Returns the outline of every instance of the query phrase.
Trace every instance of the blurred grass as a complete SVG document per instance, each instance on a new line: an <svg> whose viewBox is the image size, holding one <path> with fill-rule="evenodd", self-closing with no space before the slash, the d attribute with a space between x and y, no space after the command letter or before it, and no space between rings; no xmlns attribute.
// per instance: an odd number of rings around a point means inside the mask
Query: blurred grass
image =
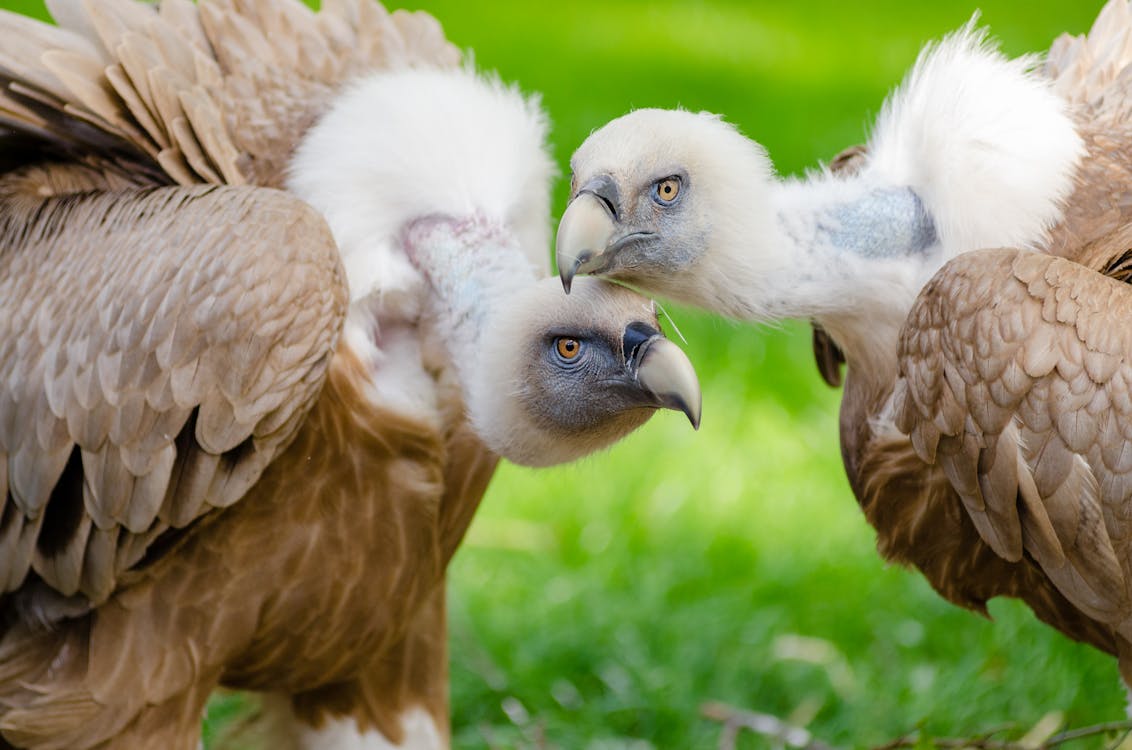
<svg viewBox="0 0 1132 750"><path fill-rule="evenodd" d="M685 310L671 309L701 375L705 399L704 427L694 434L679 415L663 414L609 453L553 471L502 467L451 570L453 744L459 748L714 748L719 726L697 718L699 704L713 699L794 719L827 741L860 748L921 728L933 735L969 736L1009 722L1026 728L1053 711L1075 726L1122 717L1123 697L1113 661L1044 627L1016 602L993 602L994 624L945 603L915 573L884 566L843 476L836 437L837 393L822 385L812 364L807 327L795 323L772 329L738 326ZM911 2L904 0L773 2L579 2L539 4L510 0L481 4L445 0L420 5L436 15L458 46L474 49L477 64L544 96L564 177L569 154L591 130L635 106L677 106L721 112L766 146L782 173L797 173L865 137L867 124L925 42L965 23L976 7L1010 55L1046 48L1059 32L1086 30L1101 2ZM220 724L233 707L229 699L209 711ZM565 204L566 178L556 184L555 213ZM38 10L42 3L5 1L2 7ZM768 747L764 740L745 736L739 747Z"/></svg>

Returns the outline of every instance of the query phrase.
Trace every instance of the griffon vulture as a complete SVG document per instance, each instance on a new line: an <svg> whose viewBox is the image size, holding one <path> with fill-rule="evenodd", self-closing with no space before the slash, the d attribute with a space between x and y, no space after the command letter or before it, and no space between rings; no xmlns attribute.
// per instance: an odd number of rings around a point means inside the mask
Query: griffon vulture
<svg viewBox="0 0 1132 750"><path fill-rule="evenodd" d="M293 0L165 0L158 8L129 0L51 2L59 28L0 13L0 155L0 593L0 734L20 748L196 748L205 699L220 684L280 695L272 704L298 747L443 747L448 738L444 572L501 456L533 466L567 461L609 445L666 406L699 420L699 388L685 355L659 333L653 303L627 290L595 280L576 299L533 272L548 245L550 165L538 103L465 68L431 16L387 11L371 0L328 1L317 15Z"/></svg>
<svg viewBox="0 0 1132 750"><path fill-rule="evenodd" d="M1132 11L1127 0L1111 0L1086 37L1062 36L1044 58L1005 59L973 24L928 47L881 111L866 148L847 151L828 169L800 179L777 179L763 149L715 115L682 111L637 110L595 131L573 156L574 195L558 229L557 263L567 288L576 273L597 273L741 320L811 319L821 326L816 340L822 372L836 385L841 355L848 364L839 431L850 484L887 558L917 567L944 598L982 613L991 596L1020 597L1045 623L1119 657L1124 682L1132 686L1132 288L1132 33Z"/></svg>

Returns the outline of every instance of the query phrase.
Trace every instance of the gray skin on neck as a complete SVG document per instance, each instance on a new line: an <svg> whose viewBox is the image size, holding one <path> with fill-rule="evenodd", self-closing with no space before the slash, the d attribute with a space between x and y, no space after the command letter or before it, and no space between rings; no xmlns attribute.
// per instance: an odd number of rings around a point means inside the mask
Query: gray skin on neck
<svg viewBox="0 0 1132 750"><path fill-rule="evenodd" d="M869 258L880 259L896 258L922 253L938 241L935 225L919 198L911 188L879 188L866 193L862 198L854 202L838 204L817 217L815 229L817 241Z"/></svg>

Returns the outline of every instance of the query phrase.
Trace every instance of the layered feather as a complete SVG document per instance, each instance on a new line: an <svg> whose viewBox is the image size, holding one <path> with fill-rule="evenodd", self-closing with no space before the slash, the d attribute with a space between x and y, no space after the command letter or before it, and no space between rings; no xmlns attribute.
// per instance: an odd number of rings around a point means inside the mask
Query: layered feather
<svg viewBox="0 0 1132 750"><path fill-rule="evenodd" d="M119 576L142 558L148 543L169 528L182 528L212 508L230 505L242 496L292 436L320 388L345 315L345 281L334 245L323 219L291 196L263 189L198 187L97 194L67 201L8 195L0 215L0 236L24 240L0 249L0 434L0 453L7 468L0 487L9 520L0 554L4 592L20 589L31 570L62 595L80 594L96 605L108 596ZM154 252L152 237L159 235L178 252Z"/></svg>
<svg viewBox="0 0 1132 750"><path fill-rule="evenodd" d="M1087 38L1062 37L1051 50L1044 72L1066 105L1084 146L1062 216L1039 247L1051 254L1033 254L1017 250L987 250L961 255L945 265L922 291L901 334L899 372L892 403L897 422L922 460L942 469L981 539L1009 566L983 582L948 580L926 561L916 560L935 584L959 602L966 592L990 584L992 593L1022 596L1046 622L1119 655L1125 681L1132 680L1129 646L1132 638L1132 462L1127 431L1132 343L1124 333L1132 313L1126 270L1132 211L1127 198L1132 137L1128 66L1132 13L1126 0L1108 3ZM914 556L910 549L891 543L901 531L877 525L895 557ZM1042 574L1023 586L1016 581L1031 564ZM1076 614L1051 606L1054 597L1064 599ZM875 443L862 449L866 463L878 448ZM969 548L959 559L975 559Z"/></svg>
<svg viewBox="0 0 1132 750"><path fill-rule="evenodd" d="M941 464L984 540L1005 560L1018 561L1026 549L1068 599L1091 617L1121 630L1132 613L1132 592L1126 571L1132 571L1132 534L1125 509L1132 494L1132 463L1122 459L1125 437L1120 425L1129 421L1131 373L1123 363L1132 351L1132 343L1110 321L1132 315L1132 295L1126 286L1059 258L1006 251L967 253L946 266L921 295L905 329L901 352L902 379L896 391L897 425L908 432L923 458Z"/></svg>
<svg viewBox="0 0 1132 750"><path fill-rule="evenodd" d="M460 58L434 19L424 13L389 12L371 0L331 0L317 14L296 0L269 3L214 0L197 5L186 0L172 0L154 8L129 0L55 0L49 7L60 28L0 10L0 36L11 41L0 53L0 81L7 83L0 97L0 127L35 136L59 153L132 178L172 184L215 183L283 186L284 171L301 136L326 108L332 95L347 81L369 71L407 67L452 67Z"/></svg>
<svg viewBox="0 0 1132 750"><path fill-rule="evenodd" d="M389 14L370 0L328 0L316 15L294 0L170 0L157 8L124 0L78 0L53 7L62 30L0 15L0 34L23 34L14 56L0 50L1 229L0 282L13 328L0 327L0 474L1 542L23 568L8 576L18 619L0 637L0 734L21 748L196 747L203 705L213 685L282 692L299 727L335 726L334 740L398 742L410 735L406 716L431 740L444 741L447 706L443 574L498 461L468 417L455 349L424 310L444 294L420 284L400 245L406 222L443 213L487 223L478 252L506 251L525 277L547 243L549 161L538 100L454 66L459 57L426 14ZM612 365L629 365L621 344L628 321L656 324L654 308L624 289L583 306L582 327L608 343ZM594 434L551 434L554 447L591 452L630 431L653 413L648 399L611 407L597 396ZM528 350L515 343L533 329L514 320L493 371L512 372L516 359L546 352L544 328ZM289 168L303 139L347 174L307 185L308 163ZM441 247L437 262L457 274L461 243ZM504 314L563 309L503 299ZM315 206L277 190L289 173ZM333 210L345 203L361 217L352 223ZM363 226L366 243L346 242L354 225ZM347 275L360 303L347 309Z"/></svg>

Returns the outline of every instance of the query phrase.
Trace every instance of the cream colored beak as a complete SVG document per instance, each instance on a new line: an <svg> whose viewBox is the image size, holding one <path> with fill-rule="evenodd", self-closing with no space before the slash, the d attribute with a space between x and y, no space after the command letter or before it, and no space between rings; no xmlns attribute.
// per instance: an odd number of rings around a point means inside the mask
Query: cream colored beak
<svg viewBox="0 0 1132 750"><path fill-rule="evenodd" d="M569 294L573 277L579 273L585 273L601 267L603 262L602 255L609 246L617 228L608 210L599 198L590 192L580 192L568 206L559 224L556 239L556 258L559 275L565 291Z"/></svg>
<svg viewBox="0 0 1132 750"><path fill-rule="evenodd" d="M674 343L661 335L655 335L640 345L640 351L636 356L638 363L635 376L640 386L652 395L660 406L681 411L687 416L694 429L698 430L702 411L702 395L694 367L684 352Z"/></svg>

